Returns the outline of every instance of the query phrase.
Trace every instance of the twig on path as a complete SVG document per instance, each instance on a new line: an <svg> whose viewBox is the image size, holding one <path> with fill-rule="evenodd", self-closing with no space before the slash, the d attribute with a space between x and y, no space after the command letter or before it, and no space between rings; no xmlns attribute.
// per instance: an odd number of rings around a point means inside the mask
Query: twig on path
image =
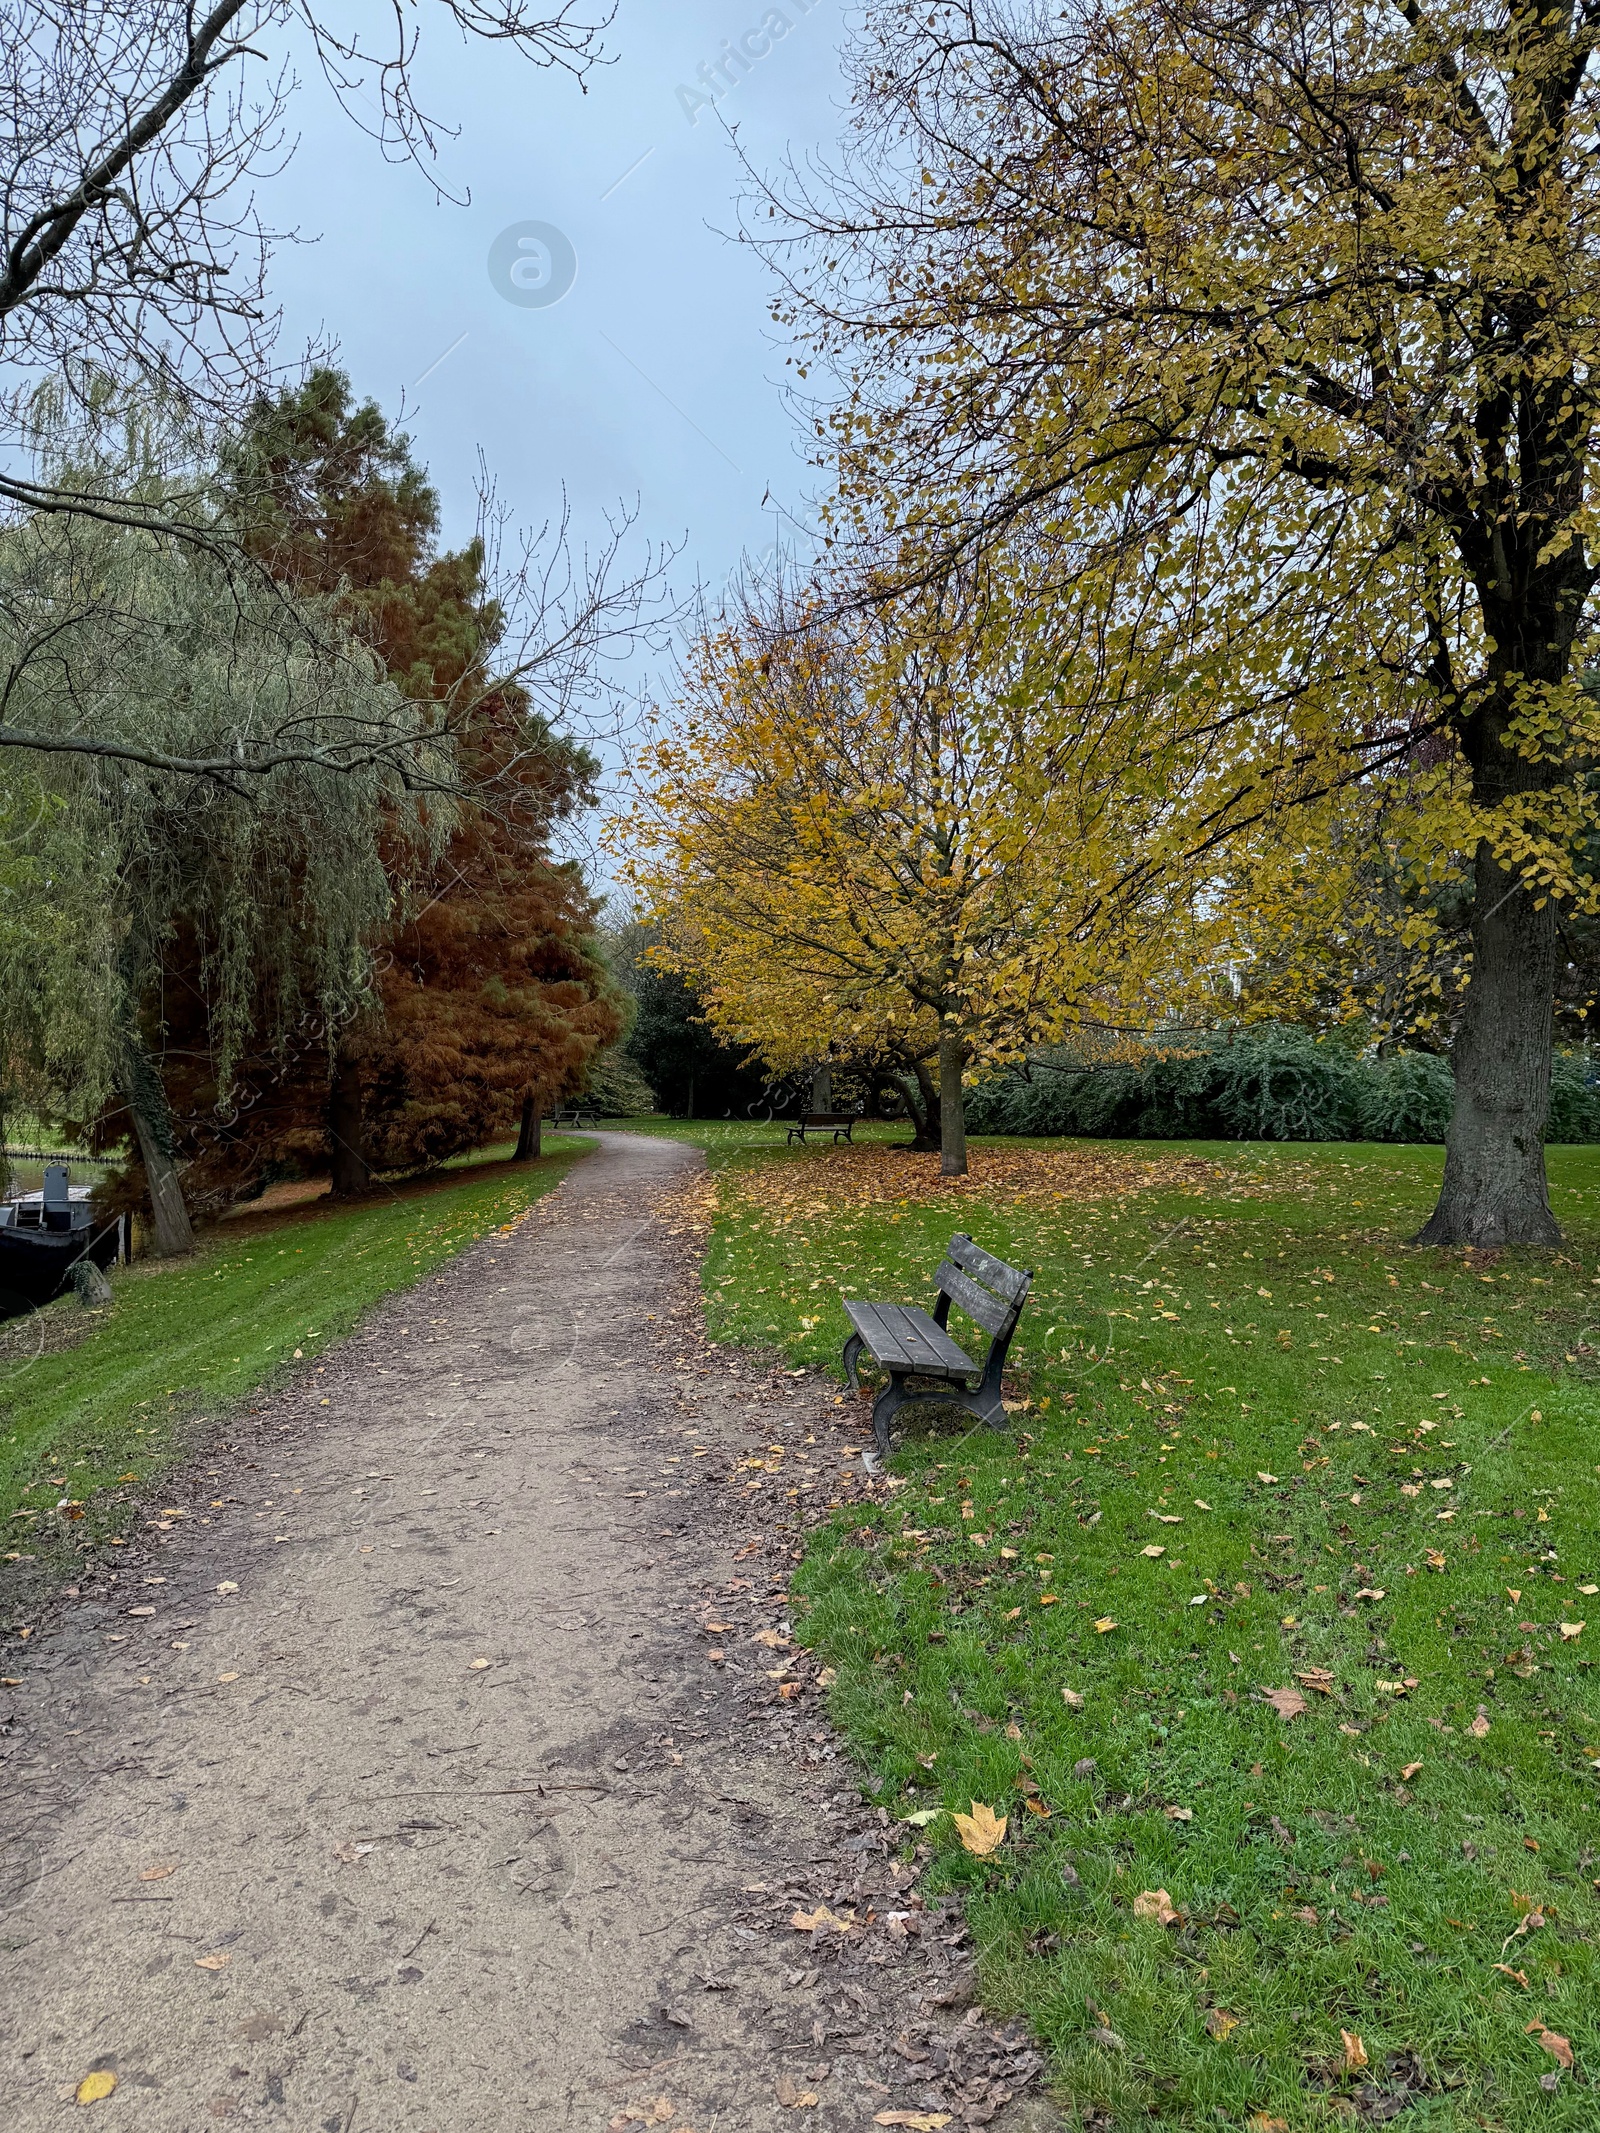
<svg viewBox="0 0 1600 2133"><path fill-rule="evenodd" d="M125 1904L146 1903L170 1904L176 1900L171 1896L127 1895L113 1897L107 1900L113 1903Z"/></svg>
<svg viewBox="0 0 1600 2133"><path fill-rule="evenodd" d="M380 1801L396 1801L445 1796L464 1797L541 1796L554 1791L589 1791L609 1793L612 1788L603 1782L571 1781L524 1787L497 1788L480 1790L466 1787L430 1788L401 1794L372 1796L371 1800L362 1804L375 1804Z"/></svg>
<svg viewBox="0 0 1600 2133"><path fill-rule="evenodd" d="M630 2088L643 2076L657 2074L680 2063L686 2056L685 2051L679 2050L667 2058L641 2067L626 2069L622 2077L598 2082L593 2085L596 2090L613 2093Z"/></svg>
<svg viewBox="0 0 1600 2133"><path fill-rule="evenodd" d="M435 1930L436 1920L430 1919L416 1940L400 1959L401 1963L408 1961L415 1953L425 1939Z"/></svg>
<svg viewBox="0 0 1600 2133"><path fill-rule="evenodd" d="M358 2091L352 2097L349 2112L345 2119L342 2133L351 2133L360 2099Z"/></svg>

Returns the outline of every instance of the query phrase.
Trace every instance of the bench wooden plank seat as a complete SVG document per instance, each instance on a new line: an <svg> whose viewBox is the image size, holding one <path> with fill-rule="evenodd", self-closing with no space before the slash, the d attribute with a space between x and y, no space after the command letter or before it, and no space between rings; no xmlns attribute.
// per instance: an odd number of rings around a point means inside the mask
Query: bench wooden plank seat
<svg viewBox="0 0 1600 2133"><path fill-rule="evenodd" d="M805 1145L808 1133L817 1136L830 1133L835 1145L842 1141L852 1143L853 1126L858 1120L858 1113L813 1112L804 1114L788 1127L786 1145L798 1141Z"/></svg>
<svg viewBox="0 0 1600 2133"><path fill-rule="evenodd" d="M936 1274L937 1298L932 1314L917 1307L843 1298L853 1331L844 1344L843 1363L850 1389L859 1390L857 1367L864 1349L888 1375L888 1384L878 1393L873 1410L874 1438L881 1453L890 1450L890 1422L901 1407L914 1401L953 1406L998 1429L1006 1425L1001 1389L1005 1358L1032 1284L1032 1272L1011 1267L958 1232ZM991 1337L983 1364L976 1363L948 1332L948 1316L952 1303ZM919 1380L938 1389L915 1389L910 1380Z"/></svg>

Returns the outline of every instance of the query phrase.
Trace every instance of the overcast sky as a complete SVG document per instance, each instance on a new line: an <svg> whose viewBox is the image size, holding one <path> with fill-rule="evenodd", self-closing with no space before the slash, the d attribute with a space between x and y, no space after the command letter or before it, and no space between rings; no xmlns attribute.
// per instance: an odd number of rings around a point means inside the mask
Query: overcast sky
<svg viewBox="0 0 1600 2133"><path fill-rule="evenodd" d="M419 76L425 105L460 129L440 150L440 177L471 205L440 204L417 171L391 165L344 120L310 72L295 107L302 143L292 165L262 195L267 216L316 240L281 250L274 275L290 349L320 334L333 342L357 389L394 411L406 395L414 441L444 499L448 540L471 532L478 450L520 521L534 524L556 510L565 484L581 529L595 528L606 505L638 499L643 534L688 542L682 577L718 584L744 551L764 550L780 522L772 499L804 519L807 482L800 438L782 397L783 358L768 317L769 281L756 260L729 241L741 179L722 121L737 122L741 142L761 167L838 137L842 0L779 0L792 26L712 110L687 111L701 68L763 22L766 0L624 0L605 42L616 62L591 74L587 95L561 73L539 73L493 46L458 40L442 9L418 9L423 41ZM527 222L551 225L571 243L577 270L569 292L554 305L518 307L491 285L490 250L500 233ZM553 263L536 240L520 276L536 288Z"/></svg>

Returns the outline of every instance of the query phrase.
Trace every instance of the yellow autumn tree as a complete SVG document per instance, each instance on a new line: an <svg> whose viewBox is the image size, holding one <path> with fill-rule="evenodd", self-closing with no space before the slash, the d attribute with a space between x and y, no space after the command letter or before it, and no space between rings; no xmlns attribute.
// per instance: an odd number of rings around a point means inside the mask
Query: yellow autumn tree
<svg viewBox="0 0 1600 2133"><path fill-rule="evenodd" d="M841 472L836 534L863 529L891 587L1049 536L1031 619L1048 631L1064 602L1118 617L1135 696L1164 678L1210 764L1173 862L1225 872L1246 843L1257 936L1293 930L1303 907L1295 887L1331 853L1332 796L1409 811L1406 870L1466 920L1465 994L1452 1028L1456 1096L1441 1197L1422 1242L1554 1242L1543 1160L1561 915L1600 908L1600 712L1584 677L1595 661L1595 429L1600 410L1600 18L1587 0L1068 0L1045 11L1028 0L883 0L858 29L849 151L830 188L794 181L769 227L810 256L784 259L785 305L812 340L811 375L838 379L831 433Z"/></svg>
<svg viewBox="0 0 1600 2133"><path fill-rule="evenodd" d="M1003 586L934 590L871 606L777 590L699 637L657 735L635 770L635 802L610 832L626 881L667 931L676 964L695 985L711 1026L782 1073L829 1056L884 1064L910 1078L935 1060L942 1169L951 1176L966 1171L963 1077L1079 1028L1146 1020L1159 967L1190 923L1141 873L1141 853L1171 812L1162 765L1150 759L1147 724L1098 696L1092 655L1020 628Z"/></svg>

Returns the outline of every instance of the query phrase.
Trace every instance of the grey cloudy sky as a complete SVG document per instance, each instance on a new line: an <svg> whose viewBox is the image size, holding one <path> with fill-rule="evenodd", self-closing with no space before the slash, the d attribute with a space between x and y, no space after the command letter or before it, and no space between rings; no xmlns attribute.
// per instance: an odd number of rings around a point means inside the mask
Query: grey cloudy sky
<svg viewBox="0 0 1600 2133"><path fill-rule="evenodd" d="M593 72L585 96L569 78L518 64L497 47L459 41L441 10L421 9L423 102L460 129L441 149L439 175L471 205L440 204L417 171L391 166L351 127L309 70L295 108L302 144L292 164L262 195L267 216L318 241L283 248L273 275L290 349L319 334L333 341L358 390L394 411L407 394L412 435L444 499L450 541L471 531L478 451L521 523L537 523L556 510L565 484L580 532L595 528L606 505L637 498L644 535L688 541L681 577L717 584L744 552L766 548L779 521L766 493L804 518L803 444L781 396L782 360L767 313L769 281L757 262L729 241L741 175L721 122L737 122L741 144L763 168L838 136L842 0L778 0L791 26L780 41L761 34L766 0L623 0L606 40L616 64ZM578 266L571 292L550 308L516 308L492 288L487 259L497 234L524 221L553 224L571 240ZM771 43L715 111L686 109L704 66L750 32L749 48Z"/></svg>

